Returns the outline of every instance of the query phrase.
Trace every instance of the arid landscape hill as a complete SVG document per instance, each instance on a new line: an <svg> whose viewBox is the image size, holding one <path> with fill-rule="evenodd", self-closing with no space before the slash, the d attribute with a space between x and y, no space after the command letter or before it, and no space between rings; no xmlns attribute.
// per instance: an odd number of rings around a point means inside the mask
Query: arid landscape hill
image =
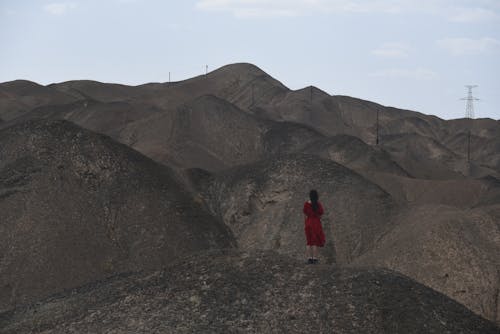
<svg viewBox="0 0 500 334"><path fill-rule="evenodd" d="M391 217L397 208L394 200L387 192L355 172L337 163L310 155L282 155L281 156L240 167L236 167L202 179L197 179L202 194L214 214L222 219L226 225L230 227L238 242L239 247L246 250L270 249L299 259L303 258L304 246L302 205L307 199L307 188L312 187L324 195L322 202L329 209L323 218L326 237L333 242L328 243L323 252L324 262L339 265L346 265L355 258L373 248L376 241L392 229Z"/></svg>
<svg viewBox="0 0 500 334"><path fill-rule="evenodd" d="M412 280L391 271L376 269L341 269L323 265L310 267L299 264L292 259L270 252L247 253L221 252L207 252L194 255L156 272L120 275L53 296L29 308L21 308L0 315L0 332L5 334L22 333L88 333L101 332L134 333L303 333L314 331L318 333L371 334L400 333L413 334L428 333L441 334L445 333L496 334L499 330L494 324L476 315L447 297Z"/></svg>
<svg viewBox="0 0 500 334"><path fill-rule="evenodd" d="M106 137L78 127L66 121L31 121L0 130L0 255L0 311L49 295L62 289L71 288L121 272L159 268L183 253L205 249L231 247L235 245L230 231L216 219L179 184L171 170Z"/></svg>
<svg viewBox="0 0 500 334"><path fill-rule="evenodd" d="M3 308L29 302L69 288L130 270L160 270L172 261L191 252L217 248L236 247L244 251L272 251L302 263L304 246L302 206L311 188L317 188L326 209L324 221L328 244L322 251L322 265L336 268L376 266L397 271L463 304L478 315L500 325L500 120L487 119L443 120L435 116L384 106L348 96L331 95L313 86L293 91L252 64L231 64L201 76L182 81L131 86L77 80L43 86L22 80L0 84L0 178L1 237L0 292ZM21 310L4 314L3 322L18 314L35 321ZM191 238L185 243L180 241L187 235Z"/></svg>
<svg viewBox="0 0 500 334"><path fill-rule="evenodd" d="M342 96L332 96L314 87L293 91L252 64L231 64L204 75L183 81L162 84L156 83L134 86L101 83L93 81L73 81L28 89L35 83L20 81L0 84L0 105L8 104L0 112L0 119L11 120L16 107L9 107L8 103L34 100L38 103L25 104L22 114L29 118L37 117L64 118L90 129L105 133L122 142L163 163L168 163L167 158L171 150L168 144L173 139L166 127L179 111L197 107L195 101L204 96L215 96L223 106L216 108L239 110L262 119L298 123L314 129L327 136L342 134L355 136L371 145L375 144L378 113L380 147L392 153L399 164L406 164L415 177L433 177L436 172L442 177L481 176L493 173L498 176L500 157L498 150L500 139L500 121L488 119L447 121L420 113L383 106L368 101ZM467 164L467 139L471 131L471 163ZM187 166L216 170L218 166L216 161L213 166ZM43 104L39 103L41 90L47 90ZM406 147L415 141L417 147ZM401 140L401 136L411 136Z"/></svg>

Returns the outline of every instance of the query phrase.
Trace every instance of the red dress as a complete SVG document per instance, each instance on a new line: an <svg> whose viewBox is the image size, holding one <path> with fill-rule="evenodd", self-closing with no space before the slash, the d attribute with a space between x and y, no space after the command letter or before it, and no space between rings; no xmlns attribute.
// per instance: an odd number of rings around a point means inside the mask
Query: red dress
<svg viewBox="0 0 500 334"><path fill-rule="evenodd" d="M322 226L320 218L324 212L323 208L320 202L318 202L317 212L314 211L311 202L305 202L303 210L304 214L307 216L305 220L305 232L308 246L316 246L323 247L325 243L325 237Z"/></svg>

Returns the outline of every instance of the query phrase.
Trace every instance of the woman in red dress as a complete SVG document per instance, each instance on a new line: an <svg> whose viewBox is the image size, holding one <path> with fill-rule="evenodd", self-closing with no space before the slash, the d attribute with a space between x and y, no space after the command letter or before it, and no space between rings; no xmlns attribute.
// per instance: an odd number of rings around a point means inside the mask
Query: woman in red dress
<svg viewBox="0 0 500 334"><path fill-rule="evenodd" d="M318 194L316 190L311 190L309 194L310 200L304 203L303 212L305 216L305 233L307 241L306 254L308 257L308 264L316 264L318 261L318 247L323 247L325 243L325 237L320 219L324 212L322 205L318 200Z"/></svg>

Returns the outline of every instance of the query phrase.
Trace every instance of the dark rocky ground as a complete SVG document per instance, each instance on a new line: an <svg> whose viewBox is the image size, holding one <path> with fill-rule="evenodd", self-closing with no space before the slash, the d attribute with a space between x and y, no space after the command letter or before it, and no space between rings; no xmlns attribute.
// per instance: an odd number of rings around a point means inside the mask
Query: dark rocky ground
<svg viewBox="0 0 500 334"><path fill-rule="evenodd" d="M158 164L124 145L116 143L108 137L85 130L67 121L31 121L0 130L0 310L35 300L66 288L71 288L124 271L158 268L173 260L180 254L191 251L235 246L234 238L225 225L211 215L200 201L196 201L183 187L169 168Z"/></svg>
<svg viewBox="0 0 500 334"><path fill-rule="evenodd" d="M390 268L406 275L466 305L475 312L489 319L500 319L500 311L498 303L500 296L498 287L500 280L500 257L491 254L500 254L500 222L497 217L500 207L499 205L473 209L460 208L434 204L431 205L412 206L398 217L396 227L377 242L376 247L353 262L357 265L366 265Z"/></svg>
<svg viewBox="0 0 500 334"><path fill-rule="evenodd" d="M332 96L312 86L294 92L252 64L233 64L182 82L144 84L136 87L90 81L73 81L45 86L22 80L0 84L0 157L0 305L0 310L29 302L69 288L128 271L158 270L185 253L237 244L243 250L268 249L300 259L303 247L301 206L310 188L317 187L326 205L325 226L328 244L323 251L324 264L381 266L398 271L458 301L480 315L500 324L499 298L500 266L498 259L500 209L500 120L487 119L446 121L430 115L388 107L346 96ZM65 120L109 137L95 134L65 122L31 122L35 119ZM467 161L467 144L470 137L471 161ZM379 117L379 145L375 145ZM136 151L162 164L155 163Z"/></svg>
<svg viewBox="0 0 500 334"><path fill-rule="evenodd" d="M58 294L30 306L0 314L0 333L232 333L395 333L462 333L497 334L500 329L490 322L474 314L449 298L406 277L388 270L342 268L325 265L307 265L272 252L244 253L218 251L192 255L182 259L163 270L149 273L125 274Z"/></svg>
<svg viewBox="0 0 500 334"><path fill-rule="evenodd" d="M214 214L222 219L236 237L240 250L270 249L299 259L303 258L302 205L306 198L308 186L317 189L327 210L322 220L327 240L325 247L322 251L325 262L340 265L354 263L366 266L375 265L396 270L465 304L475 312L493 320L500 318L498 303L499 270L500 264L496 255L500 253L500 228L496 200L500 190L492 180L455 180L438 182L429 180L425 182L398 176L401 182L408 181L408 185L402 185L411 202L398 200L368 179L334 162L307 155L286 155L222 172L213 176L207 175L194 177ZM450 189L457 189L453 194L448 193Z"/></svg>
<svg viewBox="0 0 500 334"><path fill-rule="evenodd" d="M322 220L328 241L323 254L329 263L348 264L355 258L371 249L376 241L393 227L391 217L393 211L396 207L394 199L382 189L355 172L337 163L310 155L284 155L224 171L197 181L201 196L208 202L213 214L220 218L232 231L238 241L239 248L245 250L268 249L292 256L298 259L303 257L304 243L302 207L307 198L309 188L316 188L320 194L322 203L327 209Z"/></svg>

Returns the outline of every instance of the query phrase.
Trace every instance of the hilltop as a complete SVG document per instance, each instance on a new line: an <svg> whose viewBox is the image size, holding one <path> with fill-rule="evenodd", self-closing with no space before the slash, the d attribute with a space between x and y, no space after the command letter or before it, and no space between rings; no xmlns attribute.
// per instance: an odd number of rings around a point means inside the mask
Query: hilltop
<svg viewBox="0 0 500 334"><path fill-rule="evenodd" d="M232 333L241 332L264 333L302 333L312 331L320 333L464 333L491 334L498 333L498 328L450 299L404 276L387 270L371 269L342 269L329 266L305 266L285 257L272 253L257 253L209 252L185 258L162 271L147 273L121 275L53 296L31 307L0 314L0 333L44 333L87 332L151 333L156 332L179 333Z"/></svg>
<svg viewBox="0 0 500 334"><path fill-rule="evenodd" d="M169 168L158 164L129 148L115 142L108 137L85 130L67 121L31 121L0 130L0 154L2 158L0 168L0 311L44 297L61 290L74 287L122 272L159 268L172 261L180 254L204 249L232 247L236 244L230 231L207 211L203 204L196 200L183 187Z"/></svg>

